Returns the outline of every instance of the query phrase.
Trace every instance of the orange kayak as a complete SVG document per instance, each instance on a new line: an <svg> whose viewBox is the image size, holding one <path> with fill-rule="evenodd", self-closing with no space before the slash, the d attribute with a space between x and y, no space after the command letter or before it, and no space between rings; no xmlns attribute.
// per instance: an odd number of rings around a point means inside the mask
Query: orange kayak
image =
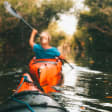
<svg viewBox="0 0 112 112"><path fill-rule="evenodd" d="M61 85L63 81L63 77L61 72L62 68L62 62L58 59L34 59L34 58L30 61L29 66L30 73L32 74L33 79L37 80L42 88L43 88L45 93L53 92L57 92L52 88L54 86Z"/></svg>
<svg viewBox="0 0 112 112"><path fill-rule="evenodd" d="M22 76L22 77L18 86L15 92L12 96L8 98L8 100L1 104L0 105L0 112L68 112L65 108L61 107L57 102L50 97L45 94L39 89L37 85L34 84L34 82L30 76L30 74L26 73L25 72Z"/></svg>

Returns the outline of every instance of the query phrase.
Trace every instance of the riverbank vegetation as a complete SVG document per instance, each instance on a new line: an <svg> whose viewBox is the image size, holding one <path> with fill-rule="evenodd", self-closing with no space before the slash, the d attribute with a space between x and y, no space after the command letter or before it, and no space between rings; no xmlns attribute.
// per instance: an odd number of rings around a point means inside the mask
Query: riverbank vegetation
<svg viewBox="0 0 112 112"><path fill-rule="evenodd" d="M74 55L76 55L75 57L76 63L77 63L82 66L87 66L90 68L108 72L110 72L112 71L108 69L111 65L112 67L112 52L111 54L112 48L112 30L111 32L112 26L112 0L84 0L86 1L84 3L87 8L88 6L88 10L84 10L80 12L79 21L78 20L77 30L74 35L73 41L72 43L73 47L76 52L78 51L79 52ZM84 63L79 63L82 62Z"/></svg>
<svg viewBox="0 0 112 112"><path fill-rule="evenodd" d="M112 31L111 33L112 25L112 1L110 0L85 0L84 4L89 8L89 9L85 11L81 11L80 14L77 30L77 31L74 35L74 43L76 43L75 48L79 48L80 50L85 49L91 51L112 51Z"/></svg>

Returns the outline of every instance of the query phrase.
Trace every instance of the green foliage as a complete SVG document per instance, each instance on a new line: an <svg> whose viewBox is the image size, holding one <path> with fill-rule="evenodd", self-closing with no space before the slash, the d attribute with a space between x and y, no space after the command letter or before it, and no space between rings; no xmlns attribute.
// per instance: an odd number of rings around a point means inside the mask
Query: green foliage
<svg viewBox="0 0 112 112"><path fill-rule="evenodd" d="M69 10L73 5L73 1L71 0L59 0L61 1L55 0L44 0L40 2L39 1L39 0L20 0L7 0L12 6L13 7L17 10L17 12L24 17L26 21L39 30L40 33L43 29L49 28L48 27L49 24L54 18L58 20L60 12L61 13L63 13ZM0 25L2 29L0 29L0 38L2 34L4 37L2 36L3 39L5 36L7 42L5 43L10 43L12 45L20 45L21 41L28 42L29 37L31 32L26 25L19 20L14 17L7 12L4 7L3 4L4 1L0 1L0 12L1 10L0 17ZM14 38L16 38L17 39L13 41ZM63 8L62 6L63 3Z"/></svg>
<svg viewBox="0 0 112 112"><path fill-rule="evenodd" d="M103 8L111 7L112 5L112 0L85 0L85 5L86 5L90 8L92 9L97 8L97 9L100 8L98 9Z"/></svg>
<svg viewBox="0 0 112 112"><path fill-rule="evenodd" d="M8 0L9 2L10 4L11 2L12 7L14 7L20 14L21 15L31 24L35 27L39 29L40 31L46 28L47 28L48 25L53 18L58 19L59 19L59 13L63 13L69 10L73 5L73 1L71 0L43 0L40 4L39 0L38 1L36 0L23 0L25 1L21 0ZM1 22L0 22L2 26L2 31L16 27L19 23L19 20L18 20L7 12L4 8L3 3L5 1L0 1L0 12ZM63 7L62 5L63 3Z"/></svg>
<svg viewBox="0 0 112 112"><path fill-rule="evenodd" d="M78 25L78 32L79 30L81 34L83 32L84 35L83 36L79 34L78 34L80 38L85 38L85 42L86 44L90 44L92 46L88 48L87 49L98 50L112 50L112 45L111 47L112 39L112 31L111 33L112 25L112 0L85 0L85 5L87 5L90 9L89 11L85 11L80 13L80 17ZM85 36L84 32L83 27L86 27L87 33L86 31L86 35L88 35L89 35L87 39L87 36ZM91 37L92 42L88 43L89 37ZM79 38L78 39L79 41Z"/></svg>
<svg viewBox="0 0 112 112"><path fill-rule="evenodd" d="M72 47L76 49L78 48L78 49L82 50L90 48L90 43L92 43L92 39L91 41L92 36L91 38L88 32L86 27L82 27L78 30L77 31L74 36L75 37L72 42Z"/></svg>
<svg viewBox="0 0 112 112"><path fill-rule="evenodd" d="M60 45L61 43L65 38L65 33L64 32L60 32L56 34L52 34L51 46L52 45L56 47Z"/></svg>
<svg viewBox="0 0 112 112"><path fill-rule="evenodd" d="M51 45L56 47L60 45L61 44L64 39L65 41L66 36L65 32L57 30L59 29L58 26L57 22L51 22L53 23L49 24L47 31L49 32L52 38L50 44L51 42Z"/></svg>

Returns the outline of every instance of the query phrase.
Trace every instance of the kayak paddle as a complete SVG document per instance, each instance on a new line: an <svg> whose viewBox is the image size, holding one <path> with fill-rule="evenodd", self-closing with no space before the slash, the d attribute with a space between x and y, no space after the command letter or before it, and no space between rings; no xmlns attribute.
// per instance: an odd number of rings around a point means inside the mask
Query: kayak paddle
<svg viewBox="0 0 112 112"><path fill-rule="evenodd" d="M33 30L33 28L29 23L25 21L23 17L18 14L15 9L11 7L11 3L10 5L6 0L4 3L4 5L5 9L12 15L21 20L32 30Z"/></svg>
<svg viewBox="0 0 112 112"><path fill-rule="evenodd" d="M63 59L73 70L74 68L67 60Z"/></svg>

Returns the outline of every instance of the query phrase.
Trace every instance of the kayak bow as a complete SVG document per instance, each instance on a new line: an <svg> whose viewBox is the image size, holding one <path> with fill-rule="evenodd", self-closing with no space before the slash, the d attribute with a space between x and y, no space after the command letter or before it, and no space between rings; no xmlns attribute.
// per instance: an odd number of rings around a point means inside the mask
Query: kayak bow
<svg viewBox="0 0 112 112"><path fill-rule="evenodd" d="M28 73L24 73L26 74L23 74L19 85L18 86L15 92L7 101L0 105L0 112L67 112L65 108L62 107L55 101L50 97L45 94L37 88L33 82L33 81Z"/></svg>

